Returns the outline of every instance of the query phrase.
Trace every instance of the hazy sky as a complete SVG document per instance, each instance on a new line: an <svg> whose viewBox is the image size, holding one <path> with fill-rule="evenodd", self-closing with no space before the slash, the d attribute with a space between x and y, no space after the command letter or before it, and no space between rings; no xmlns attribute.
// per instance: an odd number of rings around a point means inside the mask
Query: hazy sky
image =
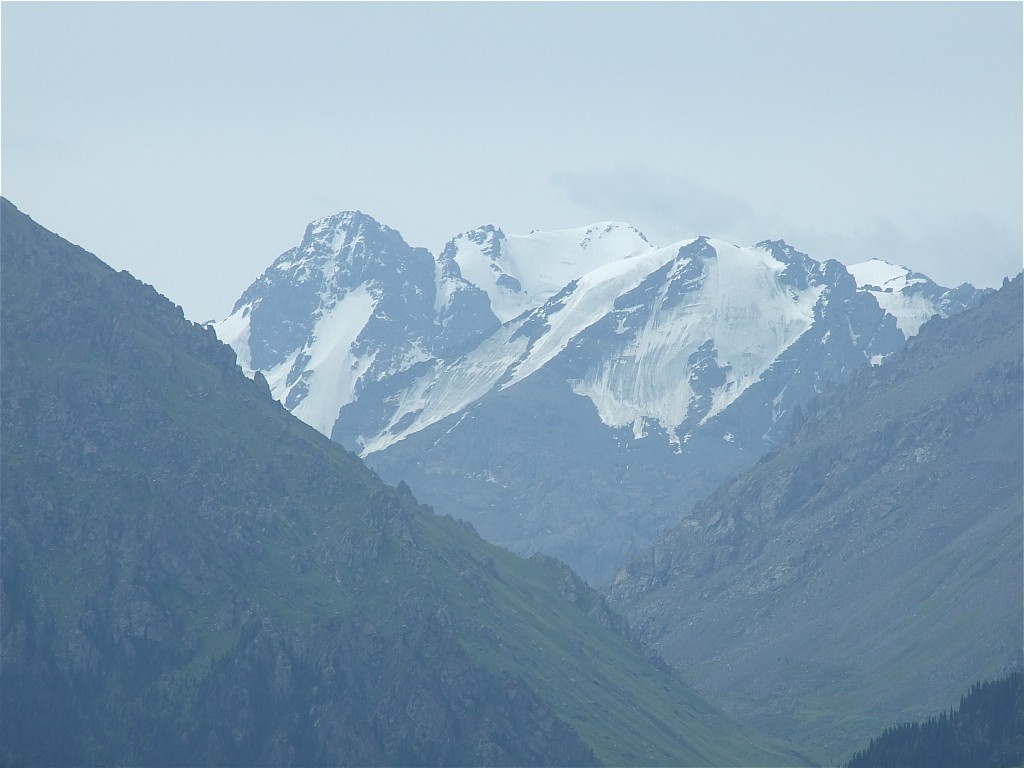
<svg viewBox="0 0 1024 768"><path fill-rule="evenodd" d="M994 285L1022 268L1022 3L480 3L2 3L2 193L41 224L154 285L197 321L224 317L244 288L280 253L298 243L308 221L346 209L361 209L432 252L461 231L490 222L513 234L614 220L632 222L657 245L703 234L742 244L781 237L815 258L856 262L876 255L925 272L943 284Z"/></svg>

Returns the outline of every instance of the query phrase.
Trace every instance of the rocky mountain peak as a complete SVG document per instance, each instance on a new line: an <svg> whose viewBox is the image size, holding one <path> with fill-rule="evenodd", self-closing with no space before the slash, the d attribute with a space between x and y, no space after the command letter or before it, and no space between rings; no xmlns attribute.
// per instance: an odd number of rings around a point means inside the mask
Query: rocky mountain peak
<svg viewBox="0 0 1024 768"><path fill-rule="evenodd" d="M717 252L710 239L706 236L701 235L679 247L677 258L685 259L694 258L700 259L709 258L713 258L717 256Z"/></svg>
<svg viewBox="0 0 1024 768"><path fill-rule="evenodd" d="M584 236L580 241L580 246L586 248L592 244L605 238L619 236L635 239L649 245L649 241L642 231L628 223L615 221L608 221L595 223L586 227Z"/></svg>
<svg viewBox="0 0 1024 768"><path fill-rule="evenodd" d="M249 370L262 370L275 396L300 417L364 456L386 477L408 480L429 501L460 509L490 538L528 553L541 549L567 560L589 578L600 580L646 536L777 443L795 407L868 361L878 362L905 343L893 314L837 261L819 262L780 239L745 248L704 236L656 248L635 227L611 220L577 228L514 235L488 224L453 237L435 259L363 214L348 212L313 223L300 246L288 252L242 297L251 302L217 327ZM547 477L554 483L575 472L601 479L579 481L602 489L588 504L608 517L586 523L603 541L574 541L565 531L577 526L578 498L568 506L544 490ZM509 532L508 487L538 489L519 531ZM666 493L669 479L687 490L682 510L670 510L649 491L656 485ZM577 436L556 451L550 423L537 420L545 406ZM506 456L500 445L510 433L535 456ZM921 296L924 314L937 312L934 296ZM632 509L633 518L615 522L613 509ZM443 462L428 458L444 444ZM953 295L941 299L957 312Z"/></svg>
<svg viewBox="0 0 1024 768"><path fill-rule="evenodd" d="M307 225L303 241L333 237L335 243L340 244L360 239L375 243L382 246L388 244L407 244L400 232L385 225L370 215L358 210L346 210L314 221Z"/></svg>
<svg viewBox="0 0 1024 768"><path fill-rule="evenodd" d="M499 246L500 241L505 239L505 233L499 228L497 228L493 225L487 224L468 231L457 236L455 239L465 239L483 247L482 249L485 253L493 258L497 258L501 254L496 250Z"/></svg>
<svg viewBox="0 0 1024 768"><path fill-rule="evenodd" d="M312 262L318 265L328 281L338 273L345 277L342 287L348 287L368 279L383 279L385 275L405 272L410 265L409 253L414 251L422 269L430 257L424 249L413 249L408 245L399 232L383 225L370 216L358 211L346 211L316 221L308 225L297 255L290 251L282 255L276 263L279 270L293 270L298 266Z"/></svg>

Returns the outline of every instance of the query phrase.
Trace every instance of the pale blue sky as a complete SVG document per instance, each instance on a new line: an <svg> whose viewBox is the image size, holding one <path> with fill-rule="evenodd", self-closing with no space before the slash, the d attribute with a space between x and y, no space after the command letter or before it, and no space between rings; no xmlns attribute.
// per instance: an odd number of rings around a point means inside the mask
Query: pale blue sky
<svg viewBox="0 0 1024 768"><path fill-rule="evenodd" d="M703 233L742 244L780 236L815 258L851 262L877 255L925 272L944 284L992 285L1022 269L1022 9L1021 3L505 3L2 3L2 193L37 221L152 284L198 321L225 316L240 293L277 255L298 242L307 221L345 209L361 209L435 253L454 234L490 222L514 234L612 219L635 223L657 245Z"/></svg>

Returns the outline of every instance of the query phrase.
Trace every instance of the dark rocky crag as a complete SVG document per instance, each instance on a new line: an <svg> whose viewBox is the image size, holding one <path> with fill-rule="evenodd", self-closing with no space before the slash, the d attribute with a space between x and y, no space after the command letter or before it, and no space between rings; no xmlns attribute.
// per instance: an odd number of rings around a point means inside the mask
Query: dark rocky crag
<svg viewBox="0 0 1024 768"><path fill-rule="evenodd" d="M265 380L245 378L229 350L150 288L42 229L5 200L2 204L2 339L0 623L0 761L9 764L281 765L350 764L791 764L800 758L753 735L704 702L626 636L600 597L556 567L525 561L482 541L469 527L419 506L406 487L387 488L358 459L296 419L270 398Z"/></svg>
<svg viewBox="0 0 1024 768"><path fill-rule="evenodd" d="M697 507L692 518L670 531L617 575L610 594L642 634L700 690L737 715L791 740L821 760L839 760L889 724L922 718L944 707L974 681L1021 666L1022 586L1022 389L1022 279L1020 275L976 309L952 318L929 320L903 352L817 397L798 417L790 441Z"/></svg>

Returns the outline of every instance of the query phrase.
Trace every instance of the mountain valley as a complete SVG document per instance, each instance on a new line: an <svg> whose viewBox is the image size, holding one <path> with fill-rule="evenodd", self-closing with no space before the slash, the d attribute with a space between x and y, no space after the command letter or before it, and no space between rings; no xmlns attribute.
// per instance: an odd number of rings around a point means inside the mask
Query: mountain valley
<svg viewBox="0 0 1024 768"><path fill-rule="evenodd" d="M419 506L406 486L386 487L359 459L291 415L271 397L265 379L244 377L231 350L149 287L52 234L2 199L2 324L2 556L0 560L0 760L5 764L284 765L483 764L806 765L801 755L740 725L696 695L674 672L630 636L623 621L567 567L548 558L522 559L484 541L467 525Z"/></svg>
<svg viewBox="0 0 1024 768"><path fill-rule="evenodd" d="M1024 391L1022 275L977 307L952 318L928 320L905 348L878 366L859 369L847 385L829 389L803 408L787 441L696 507L692 516L665 534L616 575L610 593L636 629L699 690L738 717L791 740L822 761L839 761L885 726L924 717L950 704L973 683L1022 667L1022 594L1024 468L1022 402Z"/></svg>
<svg viewBox="0 0 1024 768"><path fill-rule="evenodd" d="M851 267L816 261L779 241L742 248L703 237L659 249L622 223L513 237L489 226L454 238L437 258L361 213L340 214L309 225L302 245L278 258L222 323L198 327L152 289L43 229L2 200L2 552L0 556L0 760L7 764L442 764L797 765L845 761L885 727L938 712L974 682L1021 669L1024 336L1022 276L993 291L942 288L918 273L874 259Z"/></svg>

